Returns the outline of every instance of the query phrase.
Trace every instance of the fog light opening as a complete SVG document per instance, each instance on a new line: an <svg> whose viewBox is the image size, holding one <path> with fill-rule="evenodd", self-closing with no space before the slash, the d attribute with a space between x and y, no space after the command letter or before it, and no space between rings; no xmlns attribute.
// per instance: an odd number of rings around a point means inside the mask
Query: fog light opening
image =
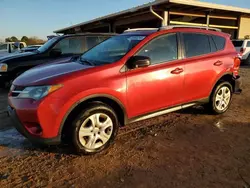
<svg viewBox="0 0 250 188"><path fill-rule="evenodd" d="M27 131L36 136L38 136L42 135L42 130L39 124L35 123L24 123L25 127L27 130Z"/></svg>

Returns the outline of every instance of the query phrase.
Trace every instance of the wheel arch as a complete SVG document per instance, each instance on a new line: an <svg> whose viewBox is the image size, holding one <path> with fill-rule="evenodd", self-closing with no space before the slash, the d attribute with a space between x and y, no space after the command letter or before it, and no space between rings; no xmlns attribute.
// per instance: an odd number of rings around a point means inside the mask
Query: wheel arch
<svg viewBox="0 0 250 188"><path fill-rule="evenodd" d="M113 108L117 115L120 125L122 126L126 124L128 118L126 110L122 102L118 99L117 98L110 95L104 94L96 94L84 98L72 105L70 109L67 112L60 125L59 135L61 135L61 137L66 130L70 127L70 123L72 120L72 118L74 118L78 112L82 110L87 103L94 102L98 102L103 103L110 106L112 108Z"/></svg>
<svg viewBox="0 0 250 188"><path fill-rule="evenodd" d="M217 85L221 83L222 81L226 81L230 83L232 86L233 91L234 93L235 83L235 79L234 81L232 72L227 72L223 74L218 78L217 79L214 84L210 92L209 98L211 98L211 96L213 92Z"/></svg>

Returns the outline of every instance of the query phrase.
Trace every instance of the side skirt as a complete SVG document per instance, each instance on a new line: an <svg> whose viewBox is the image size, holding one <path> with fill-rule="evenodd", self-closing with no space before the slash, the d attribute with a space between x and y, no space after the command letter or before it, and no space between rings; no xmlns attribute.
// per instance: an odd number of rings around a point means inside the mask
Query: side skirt
<svg viewBox="0 0 250 188"><path fill-rule="evenodd" d="M202 99L198 101L188 103L181 105L179 105L165 109L162 109L158 111L151 113L139 116L129 119L127 119L126 123L125 121L125 125L128 124L136 122L141 121L152 118L166 114L183 109L197 105L199 105L204 104L209 102L209 98L205 98L203 99Z"/></svg>

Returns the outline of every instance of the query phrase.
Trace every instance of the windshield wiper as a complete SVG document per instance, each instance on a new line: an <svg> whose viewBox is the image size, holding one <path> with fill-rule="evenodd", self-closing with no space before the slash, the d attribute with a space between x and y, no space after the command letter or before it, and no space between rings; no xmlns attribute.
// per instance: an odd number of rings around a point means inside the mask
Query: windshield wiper
<svg viewBox="0 0 250 188"><path fill-rule="evenodd" d="M80 62L91 66L95 66L96 65L88 60L80 58Z"/></svg>

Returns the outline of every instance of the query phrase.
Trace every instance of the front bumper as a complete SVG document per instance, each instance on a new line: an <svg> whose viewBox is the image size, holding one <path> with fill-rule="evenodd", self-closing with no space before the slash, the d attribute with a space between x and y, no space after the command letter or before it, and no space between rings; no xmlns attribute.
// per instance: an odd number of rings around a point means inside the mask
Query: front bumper
<svg viewBox="0 0 250 188"><path fill-rule="evenodd" d="M232 89L234 89L234 93L237 94L238 94L242 93L242 78L240 76L236 76L233 78L235 82L234 88Z"/></svg>
<svg viewBox="0 0 250 188"><path fill-rule="evenodd" d="M32 142L35 143L47 145L57 145L61 143L61 139L60 135L54 138L43 138L31 135L22 124L18 117L18 116L15 110L9 106L8 107L8 113L13 122L13 123L15 127L18 131L21 134Z"/></svg>

